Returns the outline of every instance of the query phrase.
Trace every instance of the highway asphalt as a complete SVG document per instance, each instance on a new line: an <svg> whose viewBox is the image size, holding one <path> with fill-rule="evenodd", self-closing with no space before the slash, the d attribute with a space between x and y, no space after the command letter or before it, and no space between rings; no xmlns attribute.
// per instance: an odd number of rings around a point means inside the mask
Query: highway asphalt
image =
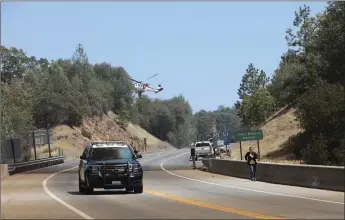
<svg viewBox="0 0 345 220"><path fill-rule="evenodd" d="M213 174L198 170L192 170L189 158L189 149L184 149L157 153L145 154L140 161L144 168L144 194L127 194L122 190L96 190L93 195L81 195L78 191L78 185L77 162L68 162L58 165L7 177L1 182L1 219L15 219L19 218L32 219L180 219L251 219L255 218L264 219L289 219L293 218L304 219L344 219L344 192L335 192L259 182Z"/></svg>

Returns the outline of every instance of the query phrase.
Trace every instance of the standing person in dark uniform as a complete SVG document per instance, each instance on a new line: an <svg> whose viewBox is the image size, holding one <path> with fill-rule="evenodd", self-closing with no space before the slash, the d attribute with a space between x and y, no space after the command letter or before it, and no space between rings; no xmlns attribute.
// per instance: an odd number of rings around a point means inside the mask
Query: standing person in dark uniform
<svg viewBox="0 0 345 220"><path fill-rule="evenodd" d="M137 148L133 146L133 142L131 142L131 145L133 149L135 154L138 154L138 152Z"/></svg>
<svg viewBox="0 0 345 220"><path fill-rule="evenodd" d="M250 171L250 175L251 181L256 181L256 169L257 161L258 156L256 152L254 152L254 148L252 147L250 147L249 150L250 151L246 153L245 158L246 161L249 166Z"/></svg>
<svg viewBox="0 0 345 220"><path fill-rule="evenodd" d="M195 160L196 160L195 153L195 148L193 145L191 148L191 156L193 163L193 169L197 168L196 167Z"/></svg>

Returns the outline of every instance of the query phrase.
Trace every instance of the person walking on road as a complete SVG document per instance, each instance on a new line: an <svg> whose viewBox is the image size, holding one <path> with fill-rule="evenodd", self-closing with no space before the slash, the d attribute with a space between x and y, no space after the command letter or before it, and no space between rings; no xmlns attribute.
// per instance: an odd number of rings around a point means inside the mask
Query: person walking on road
<svg viewBox="0 0 345 220"><path fill-rule="evenodd" d="M252 147L251 147L249 148L249 152L247 152L245 156L245 161L246 159L248 166L249 164L250 173L250 177L251 181L256 181L256 169L257 161L258 156L256 152L254 152L254 148Z"/></svg>

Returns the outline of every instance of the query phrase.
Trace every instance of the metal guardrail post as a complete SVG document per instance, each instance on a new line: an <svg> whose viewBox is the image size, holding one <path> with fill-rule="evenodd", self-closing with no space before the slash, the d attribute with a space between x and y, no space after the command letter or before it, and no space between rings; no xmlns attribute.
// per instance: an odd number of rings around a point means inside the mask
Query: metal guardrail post
<svg viewBox="0 0 345 220"><path fill-rule="evenodd" d="M240 140L240 152L241 160L243 160L242 153L242 144Z"/></svg>
<svg viewBox="0 0 345 220"><path fill-rule="evenodd" d="M12 151L13 157L13 162L16 163L16 158L14 146L14 141L12 138L10 139Z"/></svg>
<svg viewBox="0 0 345 220"><path fill-rule="evenodd" d="M36 147L35 134L33 130L32 132L33 143L34 151L34 156L35 160L37 160L37 156Z"/></svg>
<svg viewBox="0 0 345 220"><path fill-rule="evenodd" d="M51 152L50 139L49 129L46 130L48 145L49 155L49 159L51 156Z"/></svg>

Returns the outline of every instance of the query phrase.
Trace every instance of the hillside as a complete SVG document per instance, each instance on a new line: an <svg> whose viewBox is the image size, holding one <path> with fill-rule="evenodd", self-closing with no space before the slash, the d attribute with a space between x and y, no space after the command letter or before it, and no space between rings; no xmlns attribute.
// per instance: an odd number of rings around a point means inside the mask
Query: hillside
<svg viewBox="0 0 345 220"><path fill-rule="evenodd" d="M44 58L37 58L31 55L27 56L24 50L13 47L7 48L0 45L0 50L3 55L3 72L0 84L2 99L1 115L2 119L1 128L1 140L7 139L15 136L23 141L23 146L30 146L28 135L33 129L50 127L54 128L55 150L52 155L59 154L59 150L63 150L65 155L72 158L79 154L87 140L123 140L134 145L142 151L153 151L170 148L172 145L179 148L184 147L191 138L195 136L193 129L189 129L193 118L193 111L188 101L181 95L175 96L168 99L151 99L145 94L138 98L134 98L136 91L128 73L124 67L102 62L94 64L89 63L87 55L82 45L78 44L71 58L58 58L50 62ZM34 158L35 150L28 147L23 154L23 160L29 160ZM36 152L40 158L48 156L48 146L38 148ZM127 126L119 122L118 117L123 121L134 122ZM154 136L169 142L171 145L157 140ZM147 150L144 149L144 138L147 138ZM133 123L150 131L150 135ZM111 112L116 112L119 116L115 115Z"/></svg>
<svg viewBox="0 0 345 220"><path fill-rule="evenodd" d="M263 140L260 141L260 152L262 160L260 161L273 161L290 160L290 162L300 162L298 161L294 161L295 158L290 149L285 149L284 144L288 139L290 137L302 131L303 130L299 128L298 123L294 114L295 109L287 107L285 107L279 111L267 120L267 121L259 128L263 130L264 136ZM243 157L248 150L252 145L257 152L257 141L248 141L246 142L242 142L242 149ZM236 143L233 147L231 158L233 159L240 160L240 152L239 143Z"/></svg>
<svg viewBox="0 0 345 220"><path fill-rule="evenodd" d="M89 137L89 132L92 136L92 140L96 141L105 140L122 140L128 143L133 143L133 146L137 148L141 153L146 152L150 152L164 150L173 149L173 146L156 138L140 127L129 123L126 129L122 127L118 120L116 115L110 111L109 111L107 115L104 114L102 118L98 117L84 119L81 127L71 127L64 125L56 126L53 130L54 143L53 146L56 154L58 149L62 150L67 160L72 160L79 157L86 143L91 140ZM147 150L144 149L144 138L147 138Z"/></svg>

